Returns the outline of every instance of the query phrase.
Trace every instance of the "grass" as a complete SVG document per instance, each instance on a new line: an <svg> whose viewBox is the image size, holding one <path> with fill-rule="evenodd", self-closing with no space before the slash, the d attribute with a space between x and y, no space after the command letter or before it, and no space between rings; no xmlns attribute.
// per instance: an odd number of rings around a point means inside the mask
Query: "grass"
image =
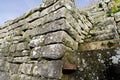
<svg viewBox="0 0 120 80"><path fill-rule="evenodd" d="M114 14L118 12L120 12L120 8L119 10L118 5L120 2L120 0L114 0L114 3L110 11L107 12L107 16L109 17L113 15L111 14Z"/></svg>

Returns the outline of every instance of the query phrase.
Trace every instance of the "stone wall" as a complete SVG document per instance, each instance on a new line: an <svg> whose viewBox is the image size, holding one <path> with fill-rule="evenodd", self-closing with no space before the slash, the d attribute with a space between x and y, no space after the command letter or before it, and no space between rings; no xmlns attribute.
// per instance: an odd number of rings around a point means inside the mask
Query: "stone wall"
<svg viewBox="0 0 120 80"><path fill-rule="evenodd" d="M119 30L119 26L120 18L119 20L120 12L116 12L116 13L110 15L109 12L112 8L114 3L114 0L99 0L98 2L91 5L82 9L80 9L81 13L84 13L93 25L93 27L90 31L90 33L88 37L89 38L85 40L89 42L96 41L100 41L114 39L119 39L119 32L120 34ZM119 5L118 3L118 7L119 9Z"/></svg>
<svg viewBox="0 0 120 80"><path fill-rule="evenodd" d="M73 1L69 0L51 0L47 1L43 4L31 10L19 17L14 20L12 20L5 22L5 24L0 26L0 80L58 80L62 78L63 72L62 73L64 62L62 59L64 55L72 52L78 49L78 43L79 43L83 42L85 37L88 33L92 25L87 18L83 14L79 14L79 9L76 8Z"/></svg>
<svg viewBox="0 0 120 80"><path fill-rule="evenodd" d="M119 17L120 13L119 12L109 17L107 15L107 11L110 9L108 5L112 2L108 0L100 2L97 3L92 6L90 6L81 10L76 7L74 1L72 0L47 0L46 2L39 6L31 10L19 17L14 20L12 20L5 22L3 26L2 24L0 27L0 80L101 80L99 77L102 75L102 80L104 79L105 80L104 74L99 74L101 75L98 74L100 70L104 71L108 69L109 66L106 66L104 62L109 62L110 57L114 56L117 52L115 54L114 50L116 50L119 45L119 32L120 34L119 27L120 21ZM111 49L114 54L110 52L108 50L102 51L97 49ZM108 54L106 54L107 52L108 51ZM103 52L104 54L100 53Z"/></svg>

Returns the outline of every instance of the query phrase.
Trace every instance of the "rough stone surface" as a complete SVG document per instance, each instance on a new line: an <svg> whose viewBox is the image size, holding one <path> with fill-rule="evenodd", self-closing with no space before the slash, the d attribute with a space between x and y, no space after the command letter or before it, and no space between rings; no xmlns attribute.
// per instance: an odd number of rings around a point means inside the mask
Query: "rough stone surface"
<svg viewBox="0 0 120 80"><path fill-rule="evenodd" d="M62 44L51 44L53 45L49 45L41 47L37 47L33 50L31 54L31 58L39 58L40 57L50 59L59 59L63 57L66 52L73 51L71 49L67 47Z"/></svg>
<svg viewBox="0 0 120 80"><path fill-rule="evenodd" d="M48 77L54 79L60 79L62 76L61 72L62 74L62 62L59 60L56 61L50 61L46 62L46 61L39 63L38 65L34 66L33 70L33 74L36 75L40 75L44 77Z"/></svg>
<svg viewBox="0 0 120 80"><path fill-rule="evenodd" d="M114 15L115 17L115 19L117 22L120 21L120 12L119 12Z"/></svg>
<svg viewBox="0 0 120 80"><path fill-rule="evenodd" d="M13 20L9 20L2 25L0 25L0 80L120 80L119 74L120 64L120 50L119 46L120 46L119 40L120 34L120 12L116 11L117 12L108 14L114 5L114 0L101 0L85 8L79 9L75 6L74 0L44 0L42 4L31 10L27 12L21 16ZM120 9L120 5L118 2L116 8ZM70 65L67 68L66 65Z"/></svg>

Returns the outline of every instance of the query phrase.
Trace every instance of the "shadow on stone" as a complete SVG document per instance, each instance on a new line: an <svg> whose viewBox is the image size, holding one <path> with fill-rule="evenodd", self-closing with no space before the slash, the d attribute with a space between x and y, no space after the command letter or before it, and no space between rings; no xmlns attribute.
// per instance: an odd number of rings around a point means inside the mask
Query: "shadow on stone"
<svg viewBox="0 0 120 80"><path fill-rule="evenodd" d="M105 72L105 74L106 80L120 80L120 64L116 64L109 66L109 67Z"/></svg>

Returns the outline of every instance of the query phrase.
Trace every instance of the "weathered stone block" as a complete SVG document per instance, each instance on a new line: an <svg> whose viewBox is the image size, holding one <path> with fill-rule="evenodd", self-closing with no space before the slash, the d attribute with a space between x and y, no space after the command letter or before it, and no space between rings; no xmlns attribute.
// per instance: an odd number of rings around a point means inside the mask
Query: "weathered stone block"
<svg viewBox="0 0 120 80"><path fill-rule="evenodd" d="M63 57L63 56L66 52L67 51L72 50L68 48L62 44L52 44L54 45L49 45L42 47L41 48L41 57L51 59L58 59Z"/></svg>
<svg viewBox="0 0 120 80"><path fill-rule="evenodd" d="M67 47L62 44L51 44L53 45L49 45L41 47L37 47L33 50L31 54L31 58L39 58L39 57L51 59L57 59L62 58L65 53L73 50L71 50L71 49Z"/></svg>
<svg viewBox="0 0 120 80"><path fill-rule="evenodd" d="M12 76L11 74L9 80L20 80L19 77L19 75L17 74L13 74Z"/></svg>
<svg viewBox="0 0 120 80"><path fill-rule="evenodd" d="M0 71L2 72L6 72L10 71L10 63L1 59L0 62Z"/></svg>
<svg viewBox="0 0 120 80"><path fill-rule="evenodd" d="M120 12L118 12L114 14L115 20L116 21L118 21L116 22L120 21Z"/></svg>
<svg viewBox="0 0 120 80"><path fill-rule="evenodd" d="M66 9L67 8L63 7L59 9L50 13L51 14L48 14L41 18L36 20L30 24L33 25L31 26L38 27L40 25L46 24L47 23L58 19L61 18L65 17ZM41 14L42 14L42 13L41 12Z"/></svg>
<svg viewBox="0 0 120 80"><path fill-rule="evenodd" d="M9 75L5 72L0 72L0 80L9 80Z"/></svg>
<svg viewBox="0 0 120 80"><path fill-rule="evenodd" d="M70 13L66 15L66 18L67 18L66 20L67 20L67 22L69 22L69 24L77 31L78 34L82 35L82 33L81 33L83 30L82 29L84 29L84 32L86 32L87 33L89 30L88 26L86 26L84 25L85 23L81 23L80 26L76 20ZM83 26L85 27L83 28ZM81 24L83 24L81 25ZM83 25L83 26L82 26Z"/></svg>
<svg viewBox="0 0 120 80"><path fill-rule="evenodd" d="M21 36L15 36L8 40L8 41L13 42L17 41L15 42L21 42L19 41L23 42L21 41L25 42L23 41L26 39Z"/></svg>
<svg viewBox="0 0 120 80"><path fill-rule="evenodd" d="M96 27L92 30L95 31L93 32L94 34L91 35L95 35L93 37L95 40L107 40L107 39L117 39L119 37L117 32L117 28L113 17L109 17L109 18L107 18L102 21L96 25ZM96 32L95 34L94 32ZM92 31L91 31L92 32ZM100 33L99 32L100 32ZM103 32L103 33L102 32Z"/></svg>
<svg viewBox="0 0 120 80"><path fill-rule="evenodd" d="M39 63L38 65L34 66L33 71L33 75L38 75L49 78L57 79L61 79L62 75L62 62L59 60L55 61L51 61Z"/></svg>
<svg viewBox="0 0 120 80"><path fill-rule="evenodd" d="M32 37L34 38L30 41L29 46L32 47L37 47L44 44L45 36L46 35L41 35L37 37Z"/></svg>
<svg viewBox="0 0 120 80"><path fill-rule="evenodd" d="M30 61L30 58L28 57L15 57L13 60L14 63L22 63Z"/></svg>
<svg viewBox="0 0 120 80"><path fill-rule="evenodd" d="M72 38L76 40L77 42L82 43L84 38L84 36L80 36L78 32L69 24L70 23L66 21L66 26L70 28L66 29L66 30Z"/></svg>
<svg viewBox="0 0 120 80"><path fill-rule="evenodd" d="M36 20L30 23L27 23L22 26L21 26L21 30L24 31L24 32L31 29L34 28L35 25L37 25L39 22L37 22ZM37 20L39 20L38 18ZM33 23L34 23L34 24ZM33 24L33 25L32 24Z"/></svg>
<svg viewBox="0 0 120 80"><path fill-rule="evenodd" d="M118 22L117 25L118 32L120 35L120 22Z"/></svg>
<svg viewBox="0 0 120 80"><path fill-rule="evenodd" d="M43 21L42 20L43 23L41 24L44 24L48 22L56 20L64 17L65 19L66 15L65 17L66 11L67 11L65 7L63 7L47 15L42 19Z"/></svg>
<svg viewBox="0 0 120 80"><path fill-rule="evenodd" d="M51 5L55 3L57 0L51 0L47 1L44 1L44 2L43 6L46 7Z"/></svg>
<svg viewBox="0 0 120 80"><path fill-rule="evenodd" d="M30 58L32 59L36 59L41 57L41 47L36 47L31 51Z"/></svg>
<svg viewBox="0 0 120 80"><path fill-rule="evenodd" d="M1 35L0 33L0 38L4 38L4 37L8 36L8 33L2 33Z"/></svg>
<svg viewBox="0 0 120 80"><path fill-rule="evenodd" d="M14 57L22 57L27 56L31 53L30 52L29 50L24 50L22 51L17 51L13 53L10 54Z"/></svg>
<svg viewBox="0 0 120 80"><path fill-rule="evenodd" d="M10 76L10 80L31 80L32 77L24 74L14 74Z"/></svg>
<svg viewBox="0 0 120 80"><path fill-rule="evenodd" d="M0 71L4 71L5 69L5 61L1 59L0 60Z"/></svg>
<svg viewBox="0 0 120 80"><path fill-rule="evenodd" d="M9 73L10 75L17 74L18 73L19 65L20 64L10 64L9 69Z"/></svg>
<svg viewBox="0 0 120 80"><path fill-rule="evenodd" d="M36 35L43 34L54 31L59 30L63 30L68 28L65 26L65 19L63 18L64 19L60 19L46 24L42 26L37 27L31 30L26 31L23 35L23 37L35 36Z"/></svg>
<svg viewBox="0 0 120 80"><path fill-rule="evenodd" d="M27 75L22 74L18 77L20 77L19 80L31 80L32 77Z"/></svg>
<svg viewBox="0 0 120 80"><path fill-rule="evenodd" d="M15 52L16 50L17 45L16 44L12 44L9 49L9 52Z"/></svg>
<svg viewBox="0 0 120 80"><path fill-rule="evenodd" d="M30 12L30 16L24 20L28 21L26 22L30 22L34 20L39 18L40 16L40 12L38 11L34 13L33 14L31 10Z"/></svg>
<svg viewBox="0 0 120 80"><path fill-rule="evenodd" d="M26 42L22 42L24 43L19 43L17 46L16 50L23 50L30 49L28 47L28 43Z"/></svg>
<svg viewBox="0 0 120 80"><path fill-rule="evenodd" d="M19 70L20 73L29 74L29 75L32 74L32 70L33 64L28 64L24 63L20 65Z"/></svg>
<svg viewBox="0 0 120 80"><path fill-rule="evenodd" d="M70 37L66 32L62 31L57 31L59 32L49 33L46 35L42 35L38 37L36 38L38 39L34 39L35 37L33 39L33 40L30 41L29 46L32 47L36 47L45 45L55 43L62 43L71 48L75 50L78 48L78 43L73 40L74 39ZM58 36L59 35L61 36ZM73 46L74 46L74 47L73 48Z"/></svg>
<svg viewBox="0 0 120 80"><path fill-rule="evenodd" d="M30 55L30 51L28 50L23 50L22 52L22 56L26 56Z"/></svg>
<svg viewBox="0 0 120 80"><path fill-rule="evenodd" d="M45 38L44 44L58 43L62 43L71 48L75 50L77 50L78 46L78 43L73 40L74 39L70 37L66 32L62 31L58 31L58 32L51 33L46 35ZM58 37L58 35L59 35L59 36Z"/></svg>
<svg viewBox="0 0 120 80"><path fill-rule="evenodd" d="M59 30L64 30L68 28L65 26L65 19L63 18L64 19L60 19L53 22L48 23L42 26L34 28L30 33L29 35L34 36L39 34L43 34L54 31Z"/></svg>
<svg viewBox="0 0 120 80"><path fill-rule="evenodd" d="M23 33L23 38L31 38L31 34L32 30L27 30L27 31Z"/></svg>

